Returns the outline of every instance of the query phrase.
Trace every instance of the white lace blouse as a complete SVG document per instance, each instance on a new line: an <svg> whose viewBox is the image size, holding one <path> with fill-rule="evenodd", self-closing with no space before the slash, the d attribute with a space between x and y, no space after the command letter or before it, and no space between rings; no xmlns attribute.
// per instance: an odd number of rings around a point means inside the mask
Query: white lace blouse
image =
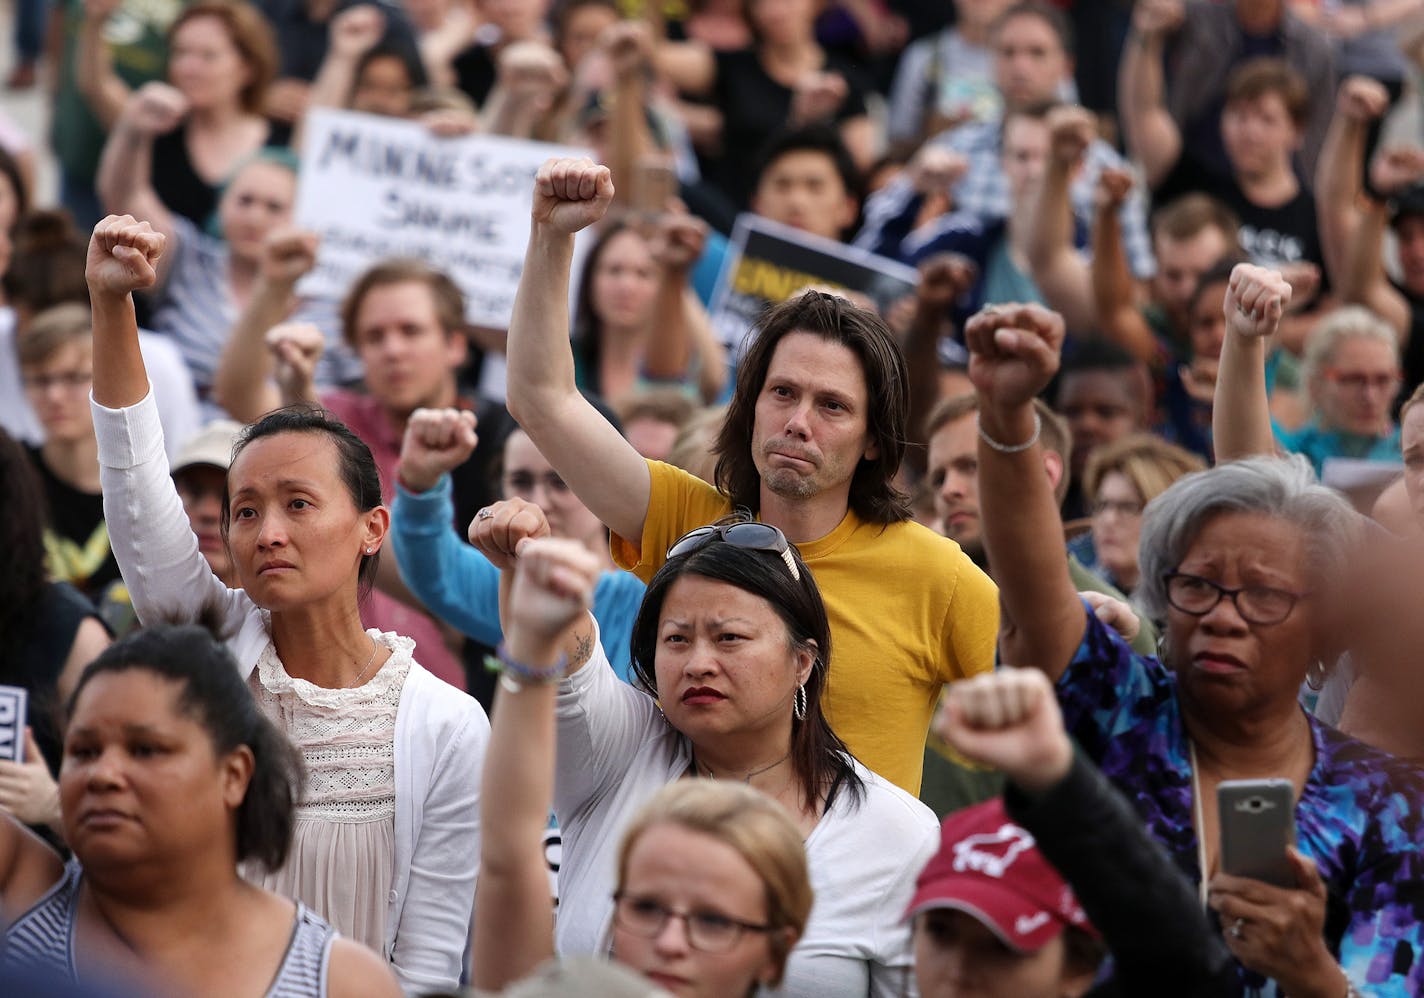
<svg viewBox="0 0 1424 998"><path fill-rule="evenodd" d="M395 778L394 735L402 688L411 666L414 641L372 629L366 633L391 651L390 657L364 685L348 689L328 689L288 675L272 644L262 652L248 682L265 713L284 730L302 755L308 781L298 810L292 845L285 867L272 873L253 866L243 869L248 880L284 896L297 898L317 911L341 933L379 952L385 938L386 899L394 861Z"/></svg>

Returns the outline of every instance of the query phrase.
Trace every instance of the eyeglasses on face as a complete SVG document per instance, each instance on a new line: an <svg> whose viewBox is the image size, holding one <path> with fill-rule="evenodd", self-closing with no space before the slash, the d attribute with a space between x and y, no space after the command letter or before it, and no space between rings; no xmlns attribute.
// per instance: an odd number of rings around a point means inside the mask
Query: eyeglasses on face
<svg viewBox="0 0 1424 998"><path fill-rule="evenodd" d="M1298 602L1309 594L1262 586L1249 586L1230 589L1208 579L1186 573L1174 572L1165 576L1168 603L1175 609L1193 616L1205 616L1224 598L1230 598L1241 617L1249 623L1259 625L1272 625L1284 621L1291 613Z"/></svg>
<svg viewBox="0 0 1424 998"><path fill-rule="evenodd" d="M743 521L726 524L715 524L697 528L685 534L668 549L666 557L671 558L696 551L714 542L722 541L743 549L772 552L781 557L793 579L800 582L800 573L796 560L784 535L779 529L771 525L752 521Z"/></svg>
<svg viewBox="0 0 1424 998"><path fill-rule="evenodd" d="M614 895L615 905L614 920L617 925L627 931L644 938L655 938L663 932L669 920L675 918L684 922L689 945L694 949L709 953L724 953L734 948L746 932L769 932L772 926L739 920L715 911L680 911L665 905L653 898L619 892Z"/></svg>
<svg viewBox="0 0 1424 998"><path fill-rule="evenodd" d="M1094 503L1091 509L1092 516L1102 516L1112 513L1124 517L1137 517L1143 513L1143 505L1139 503L1125 500L1118 500L1102 499Z"/></svg>
<svg viewBox="0 0 1424 998"><path fill-rule="evenodd" d="M1334 368L1328 368L1323 372L1327 378L1341 388L1360 393L1367 391L1382 392L1392 392L1397 391L1402 382L1402 375L1397 371L1387 373L1379 372L1373 373L1344 371Z"/></svg>

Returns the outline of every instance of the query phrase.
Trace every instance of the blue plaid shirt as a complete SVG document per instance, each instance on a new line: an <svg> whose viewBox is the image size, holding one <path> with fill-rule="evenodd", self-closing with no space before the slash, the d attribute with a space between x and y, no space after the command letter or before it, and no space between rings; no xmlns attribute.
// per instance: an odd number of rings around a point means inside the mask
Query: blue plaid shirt
<svg viewBox="0 0 1424 998"><path fill-rule="evenodd" d="M962 125L929 141L967 157L968 171L952 192L955 211L975 215L983 219L1007 219L1012 209L1008 180L1001 163L1000 120ZM908 178L901 176L871 197L865 206L865 223L854 244L867 249L883 243L882 229L905 213L907 205L916 195ZM1127 169L1128 162L1105 142L1096 138L1088 148L1085 165L1069 190L1076 219L1086 229L1090 229L1094 212L1094 189L1103 168ZM1145 280L1156 272L1147 225L1147 206L1139 190L1135 188L1119 211L1125 250L1134 275Z"/></svg>

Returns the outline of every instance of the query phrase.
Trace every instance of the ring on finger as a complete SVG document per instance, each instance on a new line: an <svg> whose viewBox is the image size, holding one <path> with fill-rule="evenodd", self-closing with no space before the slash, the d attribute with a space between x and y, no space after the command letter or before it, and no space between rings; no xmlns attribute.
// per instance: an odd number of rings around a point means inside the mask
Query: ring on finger
<svg viewBox="0 0 1424 998"><path fill-rule="evenodd" d="M476 515L476 520L486 520L494 517L494 511L489 507L484 507L479 510Z"/></svg>
<svg viewBox="0 0 1424 998"><path fill-rule="evenodd" d="M1244 937L1245 919L1241 918L1236 918L1233 922L1228 930L1229 934L1235 939L1240 940Z"/></svg>

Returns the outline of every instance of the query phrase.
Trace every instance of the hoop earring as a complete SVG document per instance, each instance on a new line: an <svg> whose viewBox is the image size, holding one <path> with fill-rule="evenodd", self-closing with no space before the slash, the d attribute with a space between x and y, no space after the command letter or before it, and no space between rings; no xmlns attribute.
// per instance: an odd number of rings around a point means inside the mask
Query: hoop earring
<svg viewBox="0 0 1424 998"><path fill-rule="evenodd" d="M1318 659L1307 669L1306 684L1312 691L1319 692L1324 688L1329 676L1329 670L1322 659Z"/></svg>
<svg viewBox="0 0 1424 998"><path fill-rule="evenodd" d="M807 696L805 690L804 685L800 685L796 690L793 701L793 716L796 721L804 721L806 716L807 708Z"/></svg>

